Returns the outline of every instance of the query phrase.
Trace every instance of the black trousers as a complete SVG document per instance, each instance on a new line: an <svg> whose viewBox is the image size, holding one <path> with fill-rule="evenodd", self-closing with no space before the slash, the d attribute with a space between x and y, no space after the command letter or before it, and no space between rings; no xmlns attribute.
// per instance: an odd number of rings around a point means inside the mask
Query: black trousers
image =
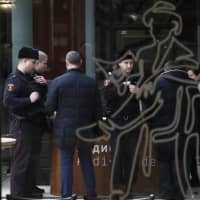
<svg viewBox="0 0 200 200"><path fill-rule="evenodd" d="M193 186L196 187L200 185L200 181L199 179L197 166L199 161L198 157L196 155L196 148L197 148L195 144L194 143L194 148L192 152L191 159L190 172L191 178L190 182L192 187ZM199 151L200 153L200 148Z"/></svg>
<svg viewBox="0 0 200 200"><path fill-rule="evenodd" d="M112 163L111 178L111 186L113 190L124 190L125 194L126 192L130 193L131 192L126 189L128 189L128 185L131 184L131 185L136 181L136 177L138 169L138 164L136 160L136 165L133 165L134 157L136 156L135 153L136 148L138 140L138 131L130 132L125 134L122 137L118 131L112 133L110 142L111 146ZM130 175L133 174L133 176Z"/></svg>
<svg viewBox="0 0 200 200"><path fill-rule="evenodd" d="M191 162L191 157L190 159L189 155L186 161L186 175L185 177L184 168L184 161L181 157L181 159L176 161L176 162L173 160L161 160L160 163L160 169L161 189L161 196L166 199L172 199L181 200L185 200L184 195L181 189L180 184L182 185L182 188L185 194L187 191L187 189L186 176L189 181L189 170ZM177 173L175 166L178 162L178 169L179 173ZM178 178L179 176L180 182L179 184Z"/></svg>
<svg viewBox="0 0 200 200"><path fill-rule="evenodd" d="M25 120L20 120L14 119L11 124L10 131L16 139L16 143L14 147L13 148L13 158L11 166L11 195L14 197L18 197L29 196L33 187L34 183L35 185L37 175L36 174L38 166L38 162L41 149L41 140L44 129L42 125L32 123L31 121Z"/></svg>

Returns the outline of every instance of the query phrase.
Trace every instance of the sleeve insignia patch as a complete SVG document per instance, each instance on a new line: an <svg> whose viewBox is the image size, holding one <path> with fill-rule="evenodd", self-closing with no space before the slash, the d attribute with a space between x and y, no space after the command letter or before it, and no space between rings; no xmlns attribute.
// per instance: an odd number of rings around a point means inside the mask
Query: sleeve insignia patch
<svg viewBox="0 0 200 200"><path fill-rule="evenodd" d="M11 92L14 90L14 84L9 84L7 85L7 89L10 93Z"/></svg>

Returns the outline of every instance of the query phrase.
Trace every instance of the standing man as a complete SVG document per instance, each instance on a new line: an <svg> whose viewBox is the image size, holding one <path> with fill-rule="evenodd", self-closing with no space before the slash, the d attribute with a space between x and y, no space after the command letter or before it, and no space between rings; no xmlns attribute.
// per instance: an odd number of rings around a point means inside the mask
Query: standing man
<svg viewBox="0 0 200 200"><path fill-rule="evenodd" d="M39 58L37 62L33 73L32 74L32 75L36 81L36 82L47 86L47 81L44 77L45 72L48 70L48 55L44 52L40 50L38 51L39 55ZM46 97L46 94L45 95Z"/></svg>
<svg viewBox="0 0 200 200"><path fill-rule="evenodd" d="M35 197L41 197L41 194L37 194L32 191L33 187L33 180L36 175L36 171L37 161L40 152L38 146L39 141L41 132L45 123L44 107L40 101L40 95L36 87L32 87L32 83L33 79L31 76L35 68L38 57L38 50L28 47L24 47L20 49L18 55L18 59L19 59L16 72L11 74L8 78L5 86L4 93L4 100L3 98L4 105L8 107L11 111L13 118L10 127L10 131L16 139L16 143L13 150L13 160L11 168L11 197L8 196L8 198L13 199L21 199L24 197L34 198Z"/></svg>
<svg viewBox="0 0 200 200"><path fill-rule="evenodd" d="M161 191L161 198L168 200L184 200L185 198L188 187L187 182L189 179L189 170L192 154L196 145L195 138L199 138L199 129L200 97L197 89L197 85L189 78L185 69L175 62L171 67L174 69L169 69L161 74L156 84L156 88L155 93L160 92L163 104L158 113L152 118L151 123L153 137L153 141L155 144L156 155L160 165Z"/></svg>
<svg viewBox="0 0 200 200"><path fill-rule="evenodd" d="M40 50L38 51L39 57L39 58L36 63L33 73L31 75L33 78L31 82L31 86L32 88L40 93L40 105L44 110L44 106L46 99L48 85L48 82L44 77L45 72L48 70L48 55L44 52ZM38 133L38 137L39 135L37 146L39 152L41 152L42 144L42 136L43 136L45 131L47 131L48 127L48 125L45 120L45 122L40 130L42 132ZM37 176L33 176L32 191L34 193L40 194L44 193L44 189L42 189L36 186L36 182ZM38 156L37 166L39 167L39 165L40 157ZM43 114L44 116L44 113Z"/></svg>
<svg viewBox="0 0 200 200"><path fill-rule="evenodd" d="M83 173L85 181L87 194L84 199L94 199L96 198L94 169L91 155L93 144L79 140L76 135L76 129L80 127L92 124L98 120L99 107L99 98L97 85L96 81L82 73L80 68L82 60L78 51L69 51L66 55L66 64L67 72L64 74L58 77L51 82L47 97L46 109L49 114L57 113L54 124L54 144L60 149L61 157L61 194L62 198L73 199L72 193L73 175L73 159L75 147L77 147ZM93 137L96 134L94 130L88 129L83 134L89 137Z"/></svg>
<svg viewBox="0 0 200 200"><path fill-rule="evenodd" d="M117 58L118 62L115 71L112 72L114 79L118 81L118 89L112 81L113 79L104 81L104 95L106 102L106 111L108 118L116 124L113 131L111 133L110 143L111 145L112 165L111 174L111 198L115 200L119 199L123 196L124 197L131 196L130 192L131 192L133 181L136 182L137 168L137 164L134 164L134 157L137 157L136 153L136 149L140 130L139 127L136 128L132 131L126 132L126 134L123 134L124 127L128 124L134 121L140 114L140 105L139 100L137 97L137 93L139 89L137 85L140 77L135 73L136 62L133 56L132 52L125 49L121 51L117 54Z"/></svg>

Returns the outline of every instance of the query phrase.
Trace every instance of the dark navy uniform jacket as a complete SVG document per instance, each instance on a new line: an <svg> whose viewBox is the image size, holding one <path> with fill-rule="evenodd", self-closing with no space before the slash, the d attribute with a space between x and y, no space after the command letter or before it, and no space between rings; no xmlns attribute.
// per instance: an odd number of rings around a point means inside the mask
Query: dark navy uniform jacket
<svg viewBox="0 0 200 200"><path fill-rule="evenodd" d="M11 74L10 75L7 80L5 85L3 102L5 106L9 107L13 115L18 119L26 119L36 123L42 123L45 116L44 107L43 102L40 100L32 104L29 97L32 91L38 91L38 84L34 84L34 82L33 78L29 75L24 74L20 71L16 69L16 72Z"/></svg>
<svg viewBox="0 0 200 200"><path fill-rule="evenodd" d="M85 75L78 69L71 69L64 74L51 81L47 96L46 109L49 114L52 114L55 110L57 114L54 124L54 139L56 146L61 147L67 144L69 145L69 141L75 142L77 138L76 137L76 129L93 123L97 122L100 115L101 109L98 91L97 84L95 80ZM82 135L88 137L93 136L96 134L94 129L86 129Z"/></svg>
<svg viewBox="0 0 200 200"><path fill-rule="evenodd" d="M124 78L119 84L120 90L126 90L124 94L123 95L119 95L117 89L115 85L111 84L109 86L105 87L104 88L104 97L106 101L105 111L104 111L108 117L111 117L113 113L114 113L119 110L118 114L113 117L112 117L115 122L118 123L125 119L126 120L132 120L137 117L140 114L139 101L136 97L129 92L128 86L124 85L122 82L126 80ZM133 77L130 79L127 80L132 84L136 84L139 78L137 77ZM131 94L133 96L130 98ZM129 99L129 101L126 100Z"/></svg>

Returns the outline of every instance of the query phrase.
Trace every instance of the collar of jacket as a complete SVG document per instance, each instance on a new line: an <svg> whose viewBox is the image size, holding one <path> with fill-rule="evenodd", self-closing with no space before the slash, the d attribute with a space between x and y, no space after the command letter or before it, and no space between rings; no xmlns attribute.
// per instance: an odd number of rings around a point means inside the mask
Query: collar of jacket
<svg viewBox="0 0 200 200"><path fill-rule="evenodd" d="M26 73L21 72L20 70L16 69L16 75L17 75L28 81L31 81L32 79L31 75Z"/></svg>
<svg viewBox="0 0 200 200"><path fill-rule="evenodd" d="M78 72L82 72L80 68L71 68L73 69L66 70L66 73L75 71Z"/></svg>

